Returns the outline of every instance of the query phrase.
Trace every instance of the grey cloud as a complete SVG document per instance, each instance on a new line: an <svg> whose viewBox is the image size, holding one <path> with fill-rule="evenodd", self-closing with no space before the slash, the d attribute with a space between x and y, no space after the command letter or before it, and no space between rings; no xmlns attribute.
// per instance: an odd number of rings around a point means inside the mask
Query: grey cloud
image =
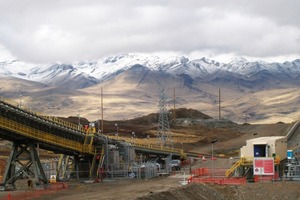
<svg viewBox="0 0 300 200"><path fill-rule="evenodd" d="M114 1L102 1L90 0L86 1L72 0L45 1L31 0L15 1L0 1L0 44L19 59L32 62L69 62L86 59L95 59L112 54L136 52L148 53L157 52L180 52L186 54L194 52L213 52L217 54L231 54L256 57L273 57L294 54L299 55L300 15L297 10L300 6L298 2L293 0L239 1L231 0L223 1L211 0L213 1L195 0L182 1L166 0L142 1L134 0Z"/></svg>

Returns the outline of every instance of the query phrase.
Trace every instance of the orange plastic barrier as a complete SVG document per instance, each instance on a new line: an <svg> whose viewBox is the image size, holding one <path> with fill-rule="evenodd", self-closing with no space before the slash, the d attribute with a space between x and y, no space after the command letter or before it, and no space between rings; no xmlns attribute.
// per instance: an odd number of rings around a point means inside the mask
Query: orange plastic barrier
<svg viewBox="0 0 300 200"><path fill-rule="evenodd" d="M199 177L195 178L191 177L188 179L188 183L196 182L197 183L211 183L223 185L241 185L246 184L246 179L245 177L239 178L217 178Z"/></svg>
<svg viewBox="0 0 300 200"><path fill-rule="evenodd" d="M188 183L196 182L200 183L212 183L224 185L241 185L246 183L246 177L236 178L232 177L230 178L226 178L225 175L227 169L219 168L211 169L213 168L200 168L192 170L191 175L188 179Z"/></svg>
<svg viewBox="0 0 300 200"><path fill-rule="evenodd" d="M68 189L68 185L65 183L61 182L57 182L55 183L51 183L50 186L50 190L57 190Z"/></svg>
<svg viewBox="0 0 300 200"><path fill-rule="evenodd" d="M192 170L191 174L195 177L204 176L212 176L213 173L215 175L213 176L224 177L225 177L225 174L227 169L220 168L216 168L212 170L211 168L200 168ZM214 173L211 172L213 171Z"/></svg>
<svg viewBox="0 0 300 200"><path fill-rule="evenodd" d="M68 189L68 185L66 183L58 182L53 184L48 185L50 186L46 189L40 190L30 190L23 192L19 192L16 194L12 193L8 193L7 197L1 198L0 200L26 200L37 199L42 196L45 195L51 194L60 191L58 190Z"/></svg>

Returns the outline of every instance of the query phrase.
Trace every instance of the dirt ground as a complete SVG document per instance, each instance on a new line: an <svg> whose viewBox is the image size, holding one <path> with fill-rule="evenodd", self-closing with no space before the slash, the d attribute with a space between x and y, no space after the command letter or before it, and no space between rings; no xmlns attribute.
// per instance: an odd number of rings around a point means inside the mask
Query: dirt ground
<svg viewBox="0 0 300 200"><path fill-rule="evenodd" d="M213 162L207 158L206 162L199 159L194 166L187 166L183 168L178 172L167 177L158 177L147 180L120 179L108 180L98 183L85 183L78 181L72 181L66 182L69 188L65 190L52 191L50 194L42 192L39 196L29 194L35 191L29 191L23 185L23 188L17 191L12 191L0 192L0 200L7 200L8 193L10 193L12 198L10 199L19 200L32 200L32 199L47 200L113 200L117 199L122 200L181 200L262 200L270 199L275 200L300 200L300 182L292 182L286 181L251 183L246 183L245 185L237 186L211 184L193 183L184 186L181 183L188 178L190 169L193 169L201 167L211 167ZM227 158L218 158L214 161L214 167L219 168L226 168L231 165L234 160Z"/></svg>
<svg viewBox="0 0 300 200"><path fill-rule="evenodd" d="M245 185L239 186L226 186L222 185L202 184L198 184L194 183L183 187L177 188L173 188L169 190L164 192L160 192L146 195L147 196L136 198L139 200L180 200L184 199L203 200L265 200L269 199L276 200L295 200L300 199L299 183L291 182L278 182L276 183L249 183Z"/></svg>

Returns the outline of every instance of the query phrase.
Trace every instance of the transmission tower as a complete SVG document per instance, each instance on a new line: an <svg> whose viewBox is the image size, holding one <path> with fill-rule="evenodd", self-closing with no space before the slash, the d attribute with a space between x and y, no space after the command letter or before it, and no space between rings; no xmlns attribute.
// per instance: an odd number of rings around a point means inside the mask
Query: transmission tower
<svg viewBox="0 0 300 200"><path fill-rule="evenodd" d="M171 139L169 122L168 117L168 112L166 106L166 102L167 98L164 91L164 89L161 85L159 93L160 100L159 103L159 111L158 128L157 133L158 143L163 144L161 145L166 145L167 143L172 141Z"/></svg>

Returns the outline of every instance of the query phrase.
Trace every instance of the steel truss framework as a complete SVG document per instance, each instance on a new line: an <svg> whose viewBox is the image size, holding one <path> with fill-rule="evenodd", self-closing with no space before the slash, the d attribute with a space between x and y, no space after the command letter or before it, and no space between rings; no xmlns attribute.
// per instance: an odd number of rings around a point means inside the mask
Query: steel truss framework
<svg viewBox="0 0 300 200"><path fill-rule="evenodd" d="M37 188L42 186L46 186L49 184L42 166L36 149L36 145L31 143L26 143L22 144L18 142L14 142L12 151L8 160L8 164L3 177L2 190L12 189L16 189L15 184L16 181L21 178L26 177L31 181L33 188Z"/></svg>

